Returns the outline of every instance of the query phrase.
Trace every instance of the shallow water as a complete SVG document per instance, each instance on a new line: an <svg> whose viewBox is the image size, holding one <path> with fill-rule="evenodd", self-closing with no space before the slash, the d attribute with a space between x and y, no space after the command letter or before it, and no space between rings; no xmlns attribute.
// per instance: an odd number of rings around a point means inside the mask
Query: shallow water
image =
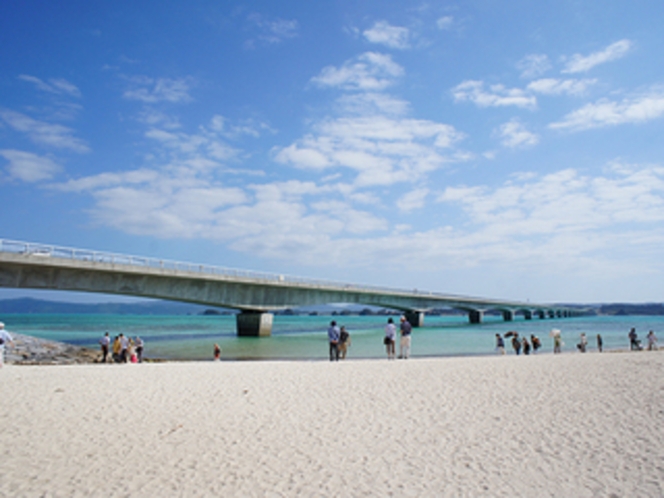
<svg viewBox="0 0 664 498"><path fill-rule="evenodd" d="M112 336L122 333L131 337L140 335L146 343L145 356L149 358L192 360L211 359L214 342L222 347L222 359L244 360L253 359L295 359L318 360L327 358L328 352L326 329L332 319L348 328L352 340L348 358L383 358L385 354L382 338L387 316L275 316L272 336L261 338L240 338L236 336L235 316L189 315L167 316L127 315L8 314L0 317L10 331L90 347L97 348L99 339L107 330ZM469 325L465 316L426 316L424 327L414 329L412 343L412 356L454 356L495 354L495 334L515 330L522 336L538 335L542 341L542 353L551 353L553 345L548 333L553 327L561 330L564 343L563 352L575 352L580 332L585 332L589 340L589 352L596 352L596 335L601 332L605 350L628 349L627 333L631 327L635 327L644 345L648 330L664 333L664 316L606 316L524 320L521 316L509 324L497 316L488 316L482 325ZM513 354L508 342L508 353Z"/></svg>

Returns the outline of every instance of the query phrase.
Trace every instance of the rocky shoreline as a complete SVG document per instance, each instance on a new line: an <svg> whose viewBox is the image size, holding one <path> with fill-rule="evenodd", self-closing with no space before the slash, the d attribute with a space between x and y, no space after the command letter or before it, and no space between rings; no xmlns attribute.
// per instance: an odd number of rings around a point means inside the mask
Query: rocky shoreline
<svg viewBox="0 0 664 498"><path fill-rule="evenodd" d="M20 334L12 333L13 339L13 346L9 346L5 348L5 361L7 364L24 365L60 365L83 364L95 363L99 361L101 356L100 351L55 341L47 340Z"/></svg>

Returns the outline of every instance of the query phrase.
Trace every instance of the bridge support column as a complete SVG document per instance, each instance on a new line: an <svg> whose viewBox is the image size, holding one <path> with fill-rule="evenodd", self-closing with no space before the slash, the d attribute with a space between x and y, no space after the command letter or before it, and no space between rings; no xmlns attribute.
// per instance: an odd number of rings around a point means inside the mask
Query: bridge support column
<svg viewBox="0 0 664 498"><path fill-rule="evenodd" d="M270 336L273 322L273 314L271 313L252 311L243 311L236 315L237 333L238 337L263 337Z"/></svg>
<svg viewBox="0 0 664 498"><path fill-rule="evenodd" d="M514 311L508 310L503 310L502 313L504 321L508 322L514 320L514 315L515 315Z"/></svg>
<svg viewBox="0 0 664 498"><path fill-rule="evenodd" d="M544 311L542 310L538 310L536 313L539 319L545 319L546 317L546 315Z"/></svg>
<svg viewBox="0 0 664 498"><path fill-rule="evenodd" d="M409 323L410 323L412 327L419 327L423 326L424 320L424 313L417 311L405 311L404 315Z"/></svg>
<svg viewBox="0 0 664 498"><path fill-rule="evenodd" d="M523 311L525 320L532 320L533 316L533 315L532 311L526 310Z"/></svg>
<svg viewBox="0 0 664 498"><path fill-rule="evenodd" d="M469 312L469 320L471 324L478 324L482 323L483 317L483 311L479 310L472 310L470 311Z"/></svg>

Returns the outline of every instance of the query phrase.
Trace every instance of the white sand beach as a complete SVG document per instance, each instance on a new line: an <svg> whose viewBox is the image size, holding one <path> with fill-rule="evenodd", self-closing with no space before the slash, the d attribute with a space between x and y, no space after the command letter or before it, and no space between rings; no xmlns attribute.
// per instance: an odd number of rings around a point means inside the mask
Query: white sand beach
<svg viewBox="0 0 664 498"><path fill-rule="evenodd" d="M421 359L400 361L292 362L205 362L129 365L7 366L0 370L0 496L527 496L531 497L664 496L664 353L628 353Z"/></svg>

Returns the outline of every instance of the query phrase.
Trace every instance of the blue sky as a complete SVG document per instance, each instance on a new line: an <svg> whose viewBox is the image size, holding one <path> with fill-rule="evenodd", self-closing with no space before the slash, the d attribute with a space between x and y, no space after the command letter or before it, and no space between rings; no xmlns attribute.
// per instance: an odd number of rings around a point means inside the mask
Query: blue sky
<svg viewBox="0 0 664 498"><path fill-rule="evenodd" d="M662 301L664 286L664 72L662 66L664 5L661 1L615 0L610 2L473 0L461 2L356 1L313 2L31 1L0 3L0 237L350 282L543 302ZM0 298L27 294L3 290Z"/></svg>

